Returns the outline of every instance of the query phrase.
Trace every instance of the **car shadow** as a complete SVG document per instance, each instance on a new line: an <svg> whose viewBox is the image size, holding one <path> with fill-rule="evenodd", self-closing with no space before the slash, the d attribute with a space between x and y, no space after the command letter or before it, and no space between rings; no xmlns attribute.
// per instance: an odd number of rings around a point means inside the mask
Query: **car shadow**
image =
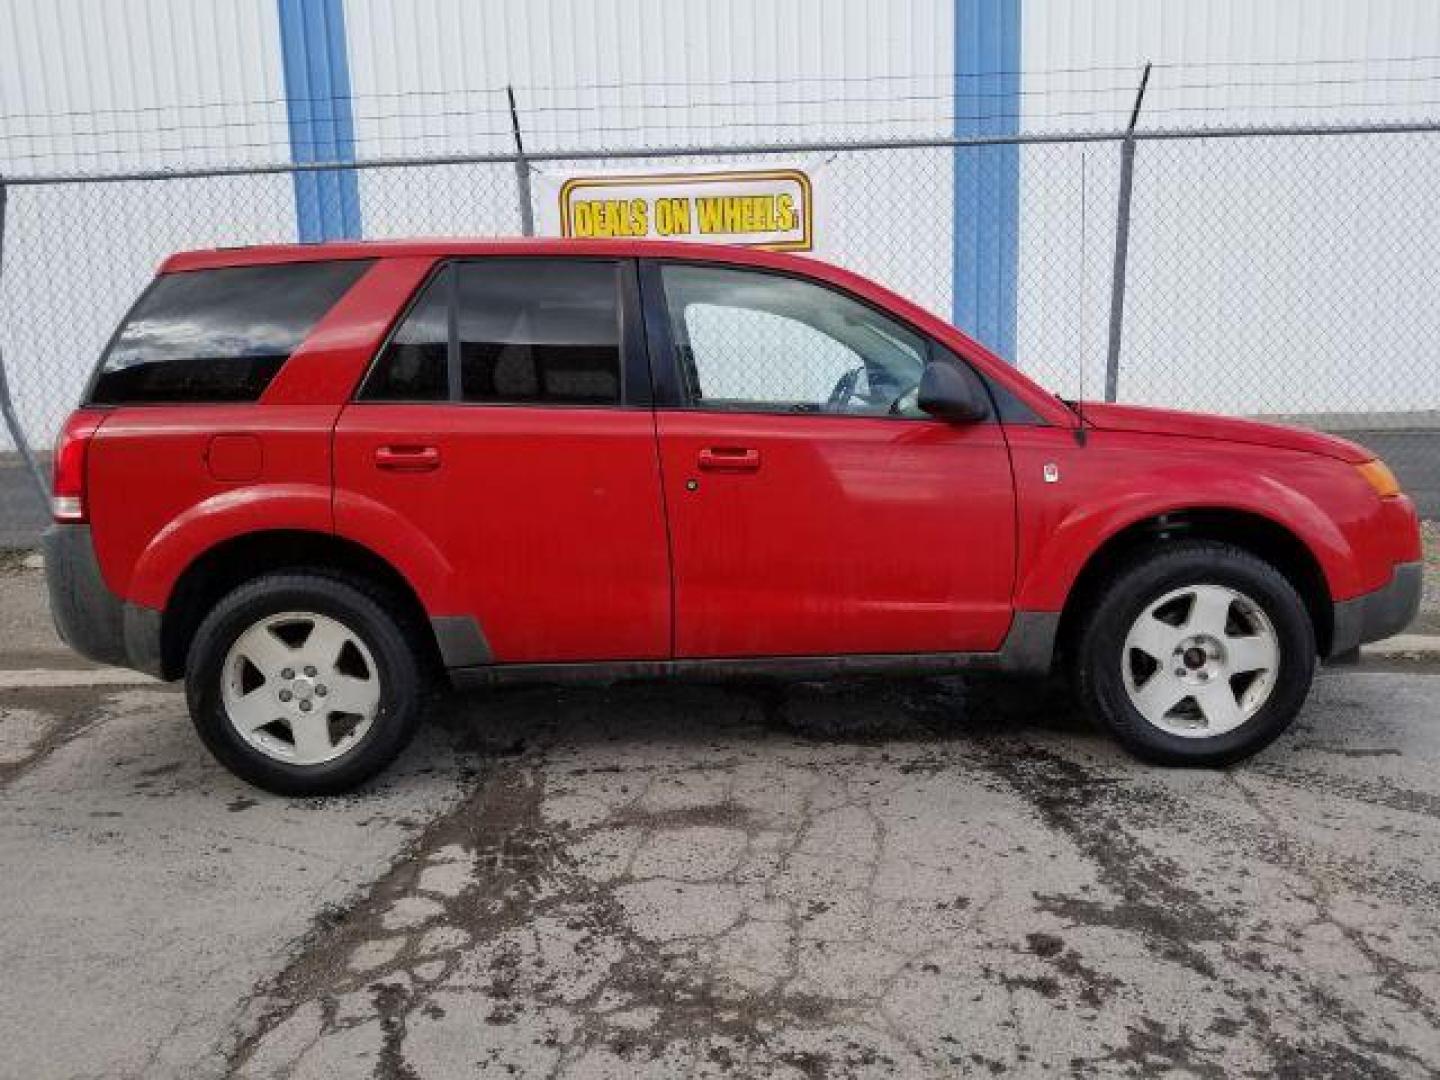
<svg viewBox="0 0 1440 1080"><path fill-rule="evenodd" d="M544 745L657 741L666 743L786 737L816 744L875 745L892 742L963 743L1016 735L1037 743L1085 740L1100 737L1061 681L1021 680L982 675L921 678L848 678L818 681L754 679L715 681L635 680L605 684L496 687L439 695L426 710L427 723L442 730L457 750L484 756L513 756Z"/></svg>

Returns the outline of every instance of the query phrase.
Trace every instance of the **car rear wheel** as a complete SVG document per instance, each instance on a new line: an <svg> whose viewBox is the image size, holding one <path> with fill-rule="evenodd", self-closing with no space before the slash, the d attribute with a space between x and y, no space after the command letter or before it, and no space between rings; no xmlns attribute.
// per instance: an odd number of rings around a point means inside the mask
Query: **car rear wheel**
<svg viewBox="0 0 1440 1080"><path fill-rule="evenodd" d="M1152 550L1127 563L1106 583L1080 637L1076 681L1083 704L1129 750L1152 762L1183 765L1222 765L1245 758L1269 744L1289 726L1302 707L1314 675L1316 649L1313 628L1303 602L1286 577L1269 564L1234 546L1208 541L1188 541Z"/></svg>
<svg viewBox="0 0 1440 1080"><path fill-rule="evenodd" d="M224 596L202 623L192 644L187 667L187 699L197 731L216 758L238 776L266 790L289 795L329 794L353 788L385 767L402 751L414 732L421 681L415 655L382 598L370 595L364 583L320 574L290 572L265 575Z"/></svg>

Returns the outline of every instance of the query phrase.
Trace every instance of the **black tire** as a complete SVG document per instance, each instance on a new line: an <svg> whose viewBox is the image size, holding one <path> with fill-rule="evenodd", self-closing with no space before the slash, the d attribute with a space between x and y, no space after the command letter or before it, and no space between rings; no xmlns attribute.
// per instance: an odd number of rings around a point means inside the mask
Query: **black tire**
<svg viewBox="0 0 1440 1080"><path fill-rule="evenodd" d="M1224 543L1198 540L1168 544L1143 552L1119 567L1098 589L1096 603L1080 631L1073 674L1078 696L1089 714L1133 754L1155 764L1187 766L1223 766L1251 756L1273 741L1288 728L1303 706L1313 679L1316 663L1315 632L1306 608L1290 581L1273 566L1243 550ZM1280 657L1270 695L1255 713L1237 727L1215 736L1195 737L1173 734L1147 720L1131 701L1123 670L1126 638L1133 624L1149 607L1174 590L1197 585L1220 585L1241 593L1259 607L1274 629Z"/></svg>
<svg viewBox="0 0 1440 1080"><path fill-rule="evenodd" d="M326 795L348 791L381 771L397 757L413 737L418 717L418 701L424 684L415 650L407 642L405 629L391 613L400 607L365 581L317 571L274 572L252 580L224 596L203 620L188 651L186 694L191 717L202 741L220 763L248 783L277 794L297 796ZM280 761L251 746L228 720L222 694L225 659L235 641L249 628L265 617L289 611L313 612L337 620L362 641L373 657L380 681L378 709L369 729L343 755L320 764L302 765Z"/></svg>

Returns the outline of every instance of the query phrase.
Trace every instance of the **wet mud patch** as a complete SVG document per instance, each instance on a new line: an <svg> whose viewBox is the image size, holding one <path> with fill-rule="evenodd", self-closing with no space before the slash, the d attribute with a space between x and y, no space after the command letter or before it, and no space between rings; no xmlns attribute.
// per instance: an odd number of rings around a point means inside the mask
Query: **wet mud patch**
<svg viewBox="0 0 1440 1080"><path fill-rule="evenodd" d="M1079 1074L1105 1064L1151 1071L1164 1066L1203 1075L1402 1076L1426 1061L1398 1039L1393 1028L1341 990L1345 985L1310 967L1309 958L1293 940L1327 923L1350 945L1364 979L1380 983L1373 992L1398 1000L1422 1020L1434 1016L1432 1004L1367 937L1333 919L1328 888L1308 875L1305 851L1275 828L1270 843L1237 850L1223 823L1191 821L1195 805L1148 777L1110 775L1041 747L1005 740L986 747L986 767L1024 797L1051 832L1068 840L1094 869L1101 891L1035 891L1037 909L1076 929L1118 932L1138 939L1156 962L1177 966L1218 991L1211 1013L1194 1028L1170 1026L1142 1013L1128 1028L1127 1042L1074 1064ZM1285 897L1258 897L1233 888L1229 896L1209 887L1212 878L1249 877L1246 860L1258 858L1291 874ZM1098 1006L1112 995L1134 990L1120 979L1100 974L1076 952L1064 952L1031 936L1030 946L1038 955L1049 950L1092 990L1087 1003ZM1265 1063L1254 1069L1240 1069L1224 1055L1224 1044L1202 1036L1207 1023L1211 1033L1223 1031L1255 1044ZM1020 980L1002 975L1002 981L1054 996L1057 984L1046 978ZM1269 909L1269 899L1301 910ZM1159 832L1172 828L1174 843L1164 843ZM1188 851L1197 861L1181 862L1179 851Z"/></svg>
<svg viewBox="0 0 1440 1080"><path fill-rule="evenodd" d="M708 942L736 928L734 919L674 939L644 923L626 889L652 884L624 876L602 882L578 870L569 848L596 836L621 831L726 830L753 824L750 813L733 801L658 811L628 805L597 826L577 829L555 824L542 815L544 774L530 763L502 766L482 788L429 829L360 902L347 910L327 913L296 960L258 995L249 1030L238 1038L229 1057L232 1075L263 1075L274 1065L271 1043L291 1043L297 1018L312 1025L301 1054L363 1027L374 1027L373 1076L384 1078L419 1076L406 1053L418 1029L422 1045L436 1029L457 1023L488 1049L484 1061L497 1068L516 1063L493 1046L496 1032L521 1026L533 1033L523 1054L561 1066L598 1051L635 1063L659 1061L678 1049L714 1062L743 1061L776 1030L826 1025L846 1003L784 984L759 995L725 981L705 954Z"/></svg>
<svg viewBox="0 0 1440 1080"><path fill-rule="evenodd" d="M1333 870L1219 775L1164 773L1133 764L1019 690L972 698L968 680L767 687L768 706L751 689L574 688L490 698L480 733L490 769L458 808L436 821L363 898L318 926L299 957L258 996L231 1058L236 1075L268 1075L275 1064L392 1077L441 1075L460 1066L506 1075L758 1075L788 1069L822 1076L1029 1068L1063 1046L1074 1075L1152 1074L1341 1076L1414 1074L1440 1061L1424 1030L1431 1007L1422 966L1395 963L1406 945L1345 924L1317 882ZM1378 884L1359 867L1338 868L1333 885L1369 900ZM551 719L526 726L513 720L538 710ZM1078 1043L1063 1034L1079 1024L1092 1034Z"/></svg>
<svg viewBox="0 0 1440 1080"><path fill-rule="evenodd" d="M649 809L639 806L630 806L608 818L606 823L613 828L632 828L661 830L699 828L718 828L745 829L755 824L755 815L751 809L732 799L718 802L666 809Z"/></svg>
<svg viewBox="0 0 1440 1080"><path fill-rule="evenodd" d="M491 782L482 785L451 812L431 824L355 905L321 912L295 960L253 997L259 1011L228 1057L233 1072L244 1073L261 1044L309 1002L321 1003L320 1022L311 1042L359 1024L377 1020L384 1033L386 1071L375 1075L404 1077L397 1055L415 993L408 970L419 963L425 929L443 924L493 929L518 916L548 851L534 839L538 794L526 783ZM495 870L490 890L466 885L442 900L420 889L420 879L436 852L449 851ZM346 995L368 998L372 1007L358 1016L342 1013L338 998ZM368 956L376 960L357 976L351 973L351 958ZM442 951L443 975L452 962Z"/></svg>
<svg viewBox="0 0 1440 1080"><path fill-rule="evenodd" d="M1034 733L1087 731L1090 725L1079 715L1066 687L1057 680L1022 682L978 673L954 676L926 678L851 678L811 682L753 681L731 683L758 705L765 728L822 744L873 746L891 742L963 742L973 738L1023 731Z"/></svg>
<svg viewBox="0 0 1440 1080"><path fill-rule="evenodd" d="M1208 977L1215 975L1212 959L1201 946L1232 940L1236 926L1235 913L1186 884L1187 876L1173 860L1143 843L1125 825L1127 820L1153 811L1154 805L1119 778L1098 775L1072 760L1034 746L1002 749L993 745L987 748L987 762L992 771L1017 790L1052 830L1068 838L1096 869L1098 878L1114 899L1096 899L1068 893L1038 894L1039 908L1074 924L1106 926L1140 935L1155 954Z"/></svg>
<svg viewBox="0 0 1440 1080"><path fill-rule="evenodd" d="M94 692L83 695L61 692L29 695L43 699L29 707L12 706L13 695L0 695L0 725L16 732L11 746L10 730L5 731L4 754L0 756L0 788L7 786L37 767L57 751L84 735L105 717L105 710L94 702Z"/></svg>
<svg viewBox="0 0 1440 1080"><path fill-rule="evenodd" d="M1321 790L1365 805L1420 815L1440 824L1440 794L1415 790L1395 785L1382 779L1349 777L1334 772L1259 761L1250 766L1250 771L1282 784L1310 791Z"/></svg>

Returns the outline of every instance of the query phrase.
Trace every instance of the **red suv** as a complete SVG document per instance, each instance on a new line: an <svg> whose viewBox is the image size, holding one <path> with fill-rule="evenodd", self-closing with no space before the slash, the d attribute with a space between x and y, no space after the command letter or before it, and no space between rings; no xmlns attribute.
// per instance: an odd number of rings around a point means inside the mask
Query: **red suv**
<svg viewBox="0 0 1440 1080"><path fill-rule="evenodd" d="M528 240L349 243L193 252L172 257L117 331L59 445L46 562L58 631L81 654L185 682L197 731L219 760L252 783L287 794L342 791L382 769L410 739L426 681L441 673L454 683L661 675L927 673L974 669L1071 674L1083 704L1131 750L1155 763L1220 764L1247 756L1277 737L1302 707L1318 657L1337 657L1405 627L1419 605L1421 551L1416 513L1384 465L1352 442L1253 422L1057 399L944 322L860 276L797 256L684 244Z"/></svg>

